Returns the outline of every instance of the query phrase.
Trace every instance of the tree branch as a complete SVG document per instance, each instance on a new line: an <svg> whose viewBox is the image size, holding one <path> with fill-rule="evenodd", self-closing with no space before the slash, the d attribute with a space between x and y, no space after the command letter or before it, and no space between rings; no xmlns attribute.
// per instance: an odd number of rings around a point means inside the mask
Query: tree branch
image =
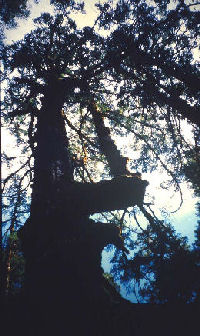
<svg viewBox="0 0 200 336"><path fill-rule="evenodd" d="M76 183L72 184L69 191L69 186L65 193L64 197L65 201L70 202L70 209L73 211L78 208L81 213L89 214L109 211L118 210L122 210L129 207L139 204L143 204L145 190L148 184L147 180L142 180L136 177L128 177L125 176L103 181L96 183Z"/></svg>
<svg viewBox="0 0 200 336"><path fill-rule="evenodd" d="M63 115L63 117L69 127L73 130L79 135L80 139L83 138L93 147L97 149L99 149L97 145L94 143L85 135L79 130L69 121L65 115Z"/></svg>
<svg viewBox="0 0 200 336"><path fill-rule="evenodd" d="M22 169L30 162L31 157L29 157L27 161L18 169L9 175L4 179L3 184L2 192L3 194L6 185L9 180L13 177Z"/></svg>
<svg viewBox="0 0 200 336"><path fill-rule="evenodd" d="M117 176L130 174L131 173L127 170L126 166L128 159L127 157L124 157L120 154L120 150L118 150L116 145L111 137L110 130L109 128L105 126L103 118L103 116L100 111L98 111L97 107L94 101L90 101L88 108L92 115L96 131L98 136L101 149L102 153L105 155L109 165L110 169L112 175Z"/></svg>

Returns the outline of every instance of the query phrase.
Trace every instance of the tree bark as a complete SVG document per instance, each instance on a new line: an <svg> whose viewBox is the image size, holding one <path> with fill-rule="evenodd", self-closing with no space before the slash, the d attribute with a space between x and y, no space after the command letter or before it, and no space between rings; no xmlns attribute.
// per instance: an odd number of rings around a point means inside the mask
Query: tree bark
<svg viewBox="0 0 200 336"><path fill-rule="evenodd" d="M111 174L114 176L118 176L125 175L129 173L126 167L126 164L129 158L121 156L120 152L111 137L110 130L109 128L105 126L104 122L103 117L100 111L98 111L97 106L94 101L91 101L89 105L89 109L92 115L95 126L96 133L97 133L102 153L104 154L108 162L110 169Z"/></svg>
<svg viewBox="0 0 200 336"><path fill-rule="evenodd" d="M113 243L121 250L126 251L118 228L110 224L96 223L88 219L89 215L96 212L115 210L142 203L147 182L135 177L119 177L112 180L94 184L86 183L74 183L68 150L68 142L61 110L65 93L62 86L57 84L48 87L43 102L42 108L38 116L37 135L37 147L35 153L34 179L30 217L19 234L26 260L26 277L24 291L27 304L32 307L34 314L46 328L50 325L50 333L61 335L67 324L67 330L74 335L79 335L77 323L81 324L83 335L96 335L96 328L100 327L102 318L107 316L105 310L112 304L103 287L101 263L101 252L106 244ZM105 330L99 334L105 334Z"/></svg>
<svg viewBox="0 0 200 336"><path fill-rule="evenodd" d="M71 200L66 197L64 198L69 202L71 201L73 210L79 209L80 213L86 214L90 214L109 211L120 210L129 207L142 204L144 198L145 190L148 184L148 182L137 177L125 176L119 176L110 180L102 181L94 184L86 183L76 183L71 185L70 190L70 196Z"/></svg>

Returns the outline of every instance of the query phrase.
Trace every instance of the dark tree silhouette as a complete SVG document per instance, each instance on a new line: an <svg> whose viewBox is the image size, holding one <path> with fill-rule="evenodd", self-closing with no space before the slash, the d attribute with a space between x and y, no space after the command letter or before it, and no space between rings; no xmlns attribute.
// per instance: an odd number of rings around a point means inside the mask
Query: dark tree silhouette
<svg viewBox="0 0 200 336"><path fill-rule="evenodd" d="M31 191L30 216L18 233L26 262L23 301L30 311L28 319L37 321L32 328L32 334L46 333L62 335L63 329L72 334L96 335L106 335L113 332L117 335L129 335L136 329L126 321L132 318L131 307L117 292L116 287L102 275L101 252L107 244L114 244L117 249L114 267L114 279L118 277L122 269L126 280L133 277L138 281L148 276L149 283L139 292L151 302L168 303L188 302L195 293L197 298L199 272L197 252L190 250L184 239L177 237L172 228L156 218L144 203L145 191L148 183L137 170L144 172L155 169L157 165L162 166L171 177L171 181L178 190L179 183L184 177L183 159L187 160L188 151L197 156L196 146L189 145L184 137L184 118L191 123L191 136L196 136L198 127L198 71L191 52L195 47L197 14L193 12L190 18L190 8L180 1L174 10L168 10L165 3L159 7L159 16L154 7L149 6L142 1L119 1L115 9L109 2L98 6L100 14L96 24L106 28L115 22L116 27L107 39L96 33L94 28L86 27L82 30L78 30L75 23L63 7L63 1L57 1L58 12L54 17L46 13L35 20L36 28L21 41L5 47L2 55L7 83L3 111L4 121L23 149L26 160L4 180L4 197L8 197L9 188L16 174L20 175L18 191L27 186ZM132 215L139 227L135 212L137 206L149 222L146 229L137 233L137 240L129 244L140 251L132 258L128 258L128 242L131 238L124 227L126 208L133 207ZM139 158L132 160L129 168L129 158L116 146L115 135L134 134L132 148L140 150ZM105 223L89 218L94 213L111 212L115 210L125 210L120 220L115 218ZM178 285L186 270L189 274L186 287ZM94 166L100 161L104 166L104 174L100 175ZM174 284L167 280L167 275L175 269L176 273L173 278ZM20 209L17 200L12 219L16 217ZM180 29L183 21L188 35ZM16 159L6 157L7 162ZM13 222L10 230L16 229ZM177 39L175 32L180 32Z"/></svg>

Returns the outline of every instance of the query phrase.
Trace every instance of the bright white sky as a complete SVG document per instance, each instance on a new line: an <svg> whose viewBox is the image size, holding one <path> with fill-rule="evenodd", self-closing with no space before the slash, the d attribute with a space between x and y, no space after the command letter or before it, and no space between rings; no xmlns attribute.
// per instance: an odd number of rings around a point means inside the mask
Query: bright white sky
<svg viewBox="0 0 200 336"><path fill-rule="evenodd" d="M196 199L192 197L192 193L186 184L186 183L182 184L184 202L180 210L175 214L171 218L178 232L188 236L191 242L193 241L194 235L193 236L194 229L197 223L197 219L195 215L195 207ZM167 191L160 188L160 184L166 179L165 173L156 172L142 175L151 183L147 188L147 192L155 197L156 208L165 207L170 211L173 211L180 202L180 197L177 192L171 199L172 192ZM49 0L41 0L39 4L34 4L33 0L30 1L31 14L28 19L22 19L18 20L18 28L9 30L6 31L6 43L10 44L14 41L21 39L25 34L29 32L34 28L33 23L33 19L39 16L43 12L49 12L53 15L53 10ZM90 0L85 1L86 7L85 5L86 14L73 14L73 19L75 19L79 29L80 28L94 24L95 18L97 11L94 5L96 1ZM3 129L2 136L2 148L7 147L10 156L14 149L16 155L17 146L11 141L11 137ZM186 127L185 129L189 137L190 129ZM106 2L105 0L101 0L100 3ZM127 141L127 139L123 139L123 143ZM119 144L121 148L122 143Z"/></svg>

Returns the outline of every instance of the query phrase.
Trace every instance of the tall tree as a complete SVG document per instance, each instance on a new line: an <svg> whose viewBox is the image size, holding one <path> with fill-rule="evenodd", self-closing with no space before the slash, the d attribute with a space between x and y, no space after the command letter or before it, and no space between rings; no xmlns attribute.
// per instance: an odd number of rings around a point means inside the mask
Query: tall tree
<svg viewBox="0 0 200 336"><path fill-rule="evenodd" d="M78 318L83 334L106 334L113 331L110 321L110 315L114 308L119 314L121 308L113 306L113 299L107 293L101 267L101 251L107 244L114 244L127 264L131 264L127 259L128 250L124 244L123 218L119 221L103 223L89 219L89 215L101 212L126 209L137 205L149 221L148 238L152 237L159 243L156 251L148 251L148 256L140 255L136 259L146 265L146 260L155 259L153 271L157 276L157 283L153 285L153 297L159 286L160 269L158 265L166 246L176 244L188 257L186 245L175 237L159 245L160 236L168 237L167 229L162 231L162 222L154 219L147 211L143 203L147 183L136 170L154 169L158 163L167 170L177 187L182 175L171 168L180 167L188 147L193 153L195 149L184 139L181 119L187 117L190 122L197 125L197 70L195 65L189 65L193 55L187 50L192 47L194 36L183 39L181 34L180 40L185 53L176 55L172 48L172 31L175 27L169 25L169 12L164 8L167 17L159 19L155 14L155 8L150 7L139 1L136 4L120 1L115 10L111 9L109 2L102 7L99 19L102 25L117 23L115 31L107 38L98 35L93 28L85 27L82 31L77 29L75 22L67 15L60 12L53 17L46 13L34 21L38 27L20 41L4 49L3 58L8 84L5 95L4 110L4 118L22 146L28 158L18 170L22 176L21 185L26 176L32 189L30 215L23 228L19 232L26 261L24 294L34 313L47 327L49 323L51 333L62 334L67 319L69 333L79 334ZM141 154L138 160L132 160L132 169L128 168L128 157L121 153L114 140L114 135L134 134L134 149L141 149ZM100 177L94 167L99 161L103 163L105 180L98 182ZM186 20L180 4L175 11L179 25L181 19ZM13 173L4 181L5 191L11 181ZM161 301L165 300L167 289L166 285L161 293ZM125 304L118 294L117 300L123 305ZM112 287L106 281L110 294ZM163 160L164 156L168 157L168 164ZM131 18L136 20L134 24L130 24ZM169 300L175 300L177 292ZM37 334L40 326L35 326ZM122 335L122 330L115 332ZM147 240L146 235L140 239ZM195 83L195 88L189 84Z"/></svg>

